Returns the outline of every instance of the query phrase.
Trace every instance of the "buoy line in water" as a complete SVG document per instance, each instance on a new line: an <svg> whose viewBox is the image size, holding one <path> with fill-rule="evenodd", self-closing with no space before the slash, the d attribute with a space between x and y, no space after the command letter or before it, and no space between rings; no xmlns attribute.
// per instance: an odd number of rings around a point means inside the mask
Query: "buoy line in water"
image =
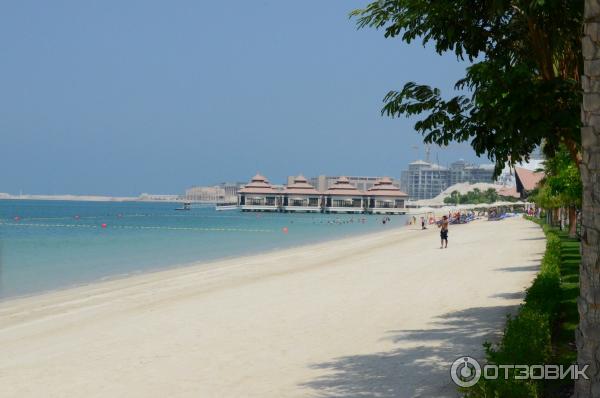
<svg viewBox="0 0 600 398"><path fill-rule="evenodd" d="M0 222L0 226L25 227L56 228L88 228L95 229L99 228L106 229L108 228L113 229L129 229L152 230L172 230L191 231L214 232L245 232L268 233L273 232L273 230L263 229L228 228L210 228L188 227L174 227L152 226L138 226L116 225L111 225L103 224L99 225L85 224L49 224L27 223L10 223Z"/></svg>
<svg viewBox="0 0 600 398"><path fill-rule="evenodd" d="M112 219L115 218L120 219L131 218L154 217L182 218L197 219L209 218L222 219L226 219L259 220L272 220L277 219L284 220L289 219L294 223L303 223L307 224L317 222L326 222L334 219L331 217L321 217L317 216L307 217L293 217L286 215L272 215L266 216L262 214L259 218L255 215L229 215L225 216L215 215L197 215L159 214L108 214L100 216L82 216L78 215L70 216L46 217L27 217L15 216L21 219L25 219L33 221L75 220L79 221L86 220L96 220L100 219L105 220L108 218ZM352 217L338 217L342 220L350 220Z"/></svg>
<svg viewBox="0 0 600 398"><path fill-rule="evenodd" d="M5 220L14 220L21 223L24 221L49 221L70 220L75 222L79 222L95 220L107 221L116 219L121 220L130 217L140 218L141 217L182 217L175 215L166 215L140 214L126 215L118 214L114 215L95 216L81 216L77 215L73 216L47 217L26 217L16 216L12 218L0 218L0 224L5 223ZM292 224L302 224L306 225L313 224L339 224L365 223L369 220L365 217L360 218L346 217L319 217L301 218L283 217L278 220ZM277 216L264 217L242 216L225 216L199 215L197 216L186 216L186 218L202 221L203 218L211 219L212 218L230 220L238 219L255 221L259 223L263 220L276 220Z"/></svg>

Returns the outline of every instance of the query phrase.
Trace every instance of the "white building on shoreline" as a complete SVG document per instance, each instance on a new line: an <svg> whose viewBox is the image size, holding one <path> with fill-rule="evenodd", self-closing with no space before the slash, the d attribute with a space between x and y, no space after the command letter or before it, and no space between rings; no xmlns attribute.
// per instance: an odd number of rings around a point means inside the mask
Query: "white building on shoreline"
<svg viewBox="0 0 600 398"><path fill-rule="evenodd" d="M407 192L411 200L415 200L430 199L437 196L449 186L466 182L471 184L480 183L494 183L494 165L490 164L482 165L473 165L468 163L461 159L461 160L454 162L449 167L445 167L438 164L418 160L410 163L408 169L402 172L400 187Z"/></svg>
<svg viewBox="0 0 600 398"><path fill-rule="evenodd" d="M236 203L238 190L244 184L238 183L220 183L222 184L211 186L194 186L186 190L184 197L186 201L193 202L216 203Z"/></svg>

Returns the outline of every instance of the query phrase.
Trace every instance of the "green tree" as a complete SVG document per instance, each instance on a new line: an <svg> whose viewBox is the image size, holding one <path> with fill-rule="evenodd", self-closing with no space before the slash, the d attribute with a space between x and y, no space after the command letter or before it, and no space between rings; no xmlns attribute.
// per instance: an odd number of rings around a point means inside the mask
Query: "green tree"
<svg viewBox="0 0 600 398"><path fill-rule="evenodd" d="M498 200L499 198L499 196L496 190L492 188L488 188L485 193L486 203L492 203Z"/></svg>
<svg viewBox="0 0 600 398"><path fill-rule="evenodd" d="M576 209L581 207L582 189L581 179L579 170L564 147L561 146L554 157L545 161L544 167L545 177L541 183L541 187L536 195L532 199L540 206L549 209L564 207L568 209L569 217L569 234L572 238L576 236Z"/></svg>
<svg viewBox="0 0 600 398"><path fill-rule="evenodd" d="M457 191L453 191L450 196L450 200L448 202L444 201L447 203L459 204L461 203L460 200L461 196L459 192Z"/></svg>
<svg viewBox="0 0 600 398"><path fill-rule="evenodd" d="M558 208L562 206L558 198L554 195L552 193L547 186L540 186L530 195L529 199L533 202L539 207L548 211L551 216L550 223L552 226L558 218Z"/></svg>
<svg viewBox="0 0 600 398"><path fill-rule="evenodd" d="M515 201L515 198L508 198L499 196L497 192L494 188L490 188L483 192L479 188L474 188L473 190L468 192L464 194L461 194L457 191L453 191L448 197L444 198L444 203L449 204L470 204L493 203L499 200L506 200Z"/></svg>
<svg viewBox="0 0 600 398"><path fill-rule="evenodd" d="M371 27L383 30L386 38L399 38L407 43L416 40L432 44L438 53L452 52L460 59L471 61L463 78L456 82L456 88L466 93L445 98L439 89L409 81L400 91L390 91L384 98L383 114L393 117L421 115L414 128L429 142L447 146L450 141L469 142L479 156L485 154L495 163L498 174L505 164L527 160L535 147L545 141L544 152L552 158L560 145L564 144L576 165L580 167L583 186L581 297L579 303L578 356L580 364L589 364L590 380L578 380L575 393L580 397L600 396L600 194L597 187L600 169L600 6L597 0L379 0L351 13L360 28ZM582 25L584 29L583 50L581 45Z"/></svg>
<svg viewBox="0 0 600 398"><path fill-rule="evenodd" d="M545 153L551 157L561 142L566 145L574 159L579 159L581 88L579 82L582 62L580 45L583 5L582 0L462 0L454 1L404 0L380 0L352 13L359 27L372 27L384 29L386 38L398 37L407 42L419 39L424 43L432 43L437 53L452 52L460 59L466 59L472 62L463 78L456 82L456 88L470 92L445 99L439 89L413 82L406 83L401 91L390 91L385 97L382 113L392 117L426 115L414 125L416 130L423 134L426 142L447 145L452 141L469 141L478 155L486 154L496 165L496 173L500 172L507 162L514 163L528 159L531 152L545 140Z"/></svg>

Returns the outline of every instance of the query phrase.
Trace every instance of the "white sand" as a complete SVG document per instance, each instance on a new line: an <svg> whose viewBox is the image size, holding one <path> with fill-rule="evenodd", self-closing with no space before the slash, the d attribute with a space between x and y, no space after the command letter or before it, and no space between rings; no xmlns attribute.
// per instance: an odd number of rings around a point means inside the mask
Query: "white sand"
<svg viewBox="0 0 600 398"><path fill-rule="evenodd" d="M437 231L398 230L250 257L144 275L0 303L0 397L363 397L457 396L449 377L449 363L462 354L482 357L482 341L493 338L503 326L506 312L513 311L531 282L545 244L540 228L519 218L496 222L483 221L450 228L450 249L440 251Z"/></svg>

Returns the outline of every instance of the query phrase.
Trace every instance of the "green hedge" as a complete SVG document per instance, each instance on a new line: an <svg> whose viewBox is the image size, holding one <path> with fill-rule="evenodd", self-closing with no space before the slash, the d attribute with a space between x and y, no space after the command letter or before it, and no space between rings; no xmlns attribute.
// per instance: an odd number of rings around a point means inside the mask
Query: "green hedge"
<svg viewBox="0 0 600 398"><path fill-rule="evenodd" d="M540 271L527 291L525 300L514 317L508 317L503 337L499 344L495 346L489 343L484 344L486 352L487 363L512 365L517 364L531 365L548 363L552 354L552 327L557 319L561 293L560 281L561 242L556 232L544 224L543 227L547 240L545 253L541 264ZM543 385L541 380L519 380L509 377L508 379L486 380L482 379L473 387L466 389L462 389L466 397L538 397L542 396Z"/></svg>

